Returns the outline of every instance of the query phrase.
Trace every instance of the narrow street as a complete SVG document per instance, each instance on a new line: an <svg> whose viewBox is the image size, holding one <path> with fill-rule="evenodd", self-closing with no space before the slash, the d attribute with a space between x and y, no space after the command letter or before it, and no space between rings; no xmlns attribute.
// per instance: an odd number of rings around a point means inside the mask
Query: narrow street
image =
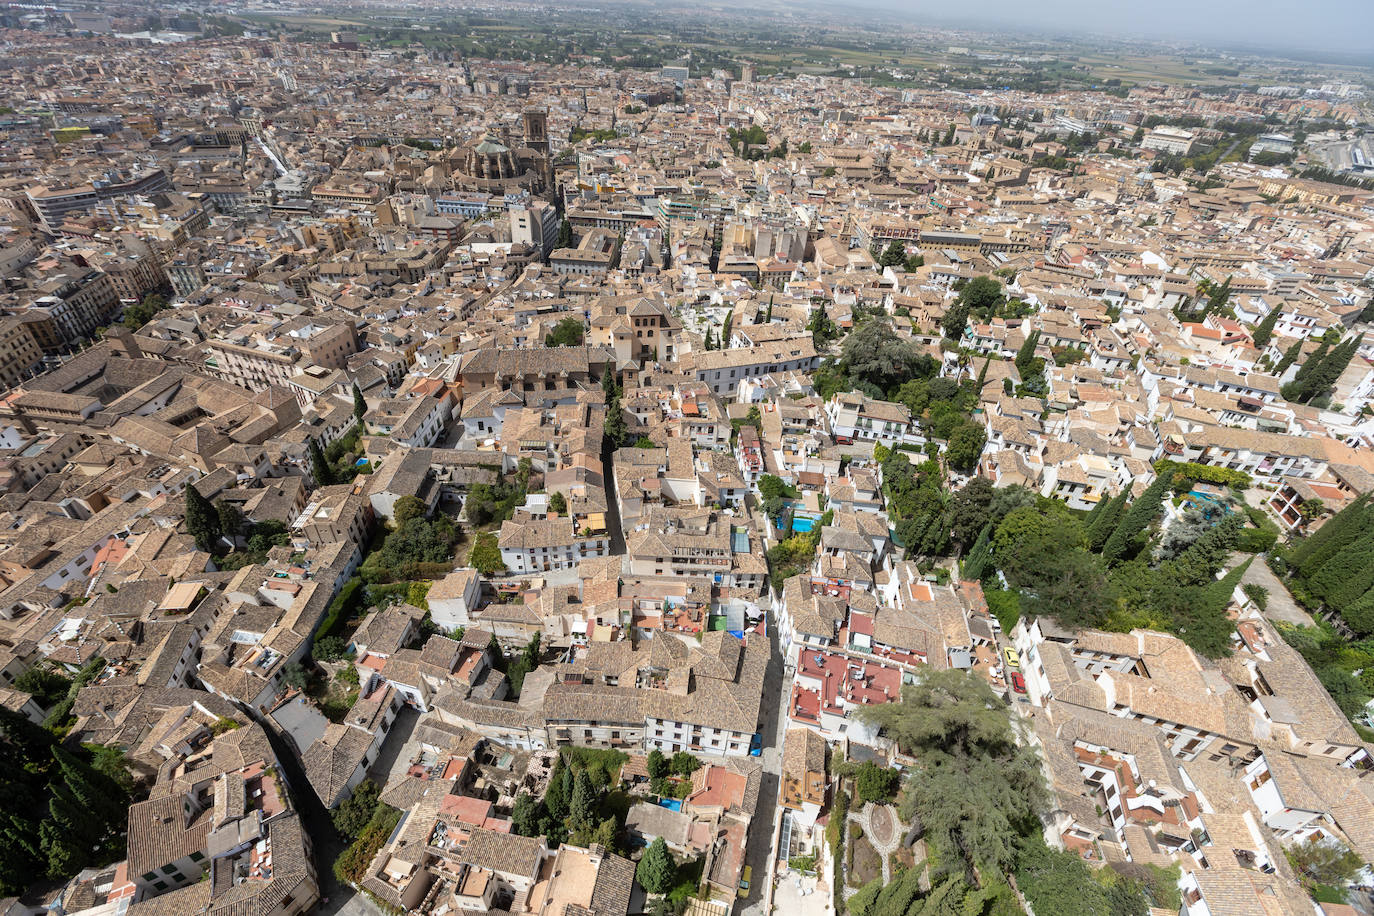
<svg viewBox="0 0 1374 916"><path fill-rule="evenodd" d="M332 864L346 845L334 826L330 814L308 783L300 762L286 741L271 728L265 728L266 732L289 790L291 801L300 818L305 833L310 839L322 901L313 912L327 916L335 916L348 905L346 916L380 916L380 910L364 897L337 880L333 873Z"/></svg>
<svg viewBox="0 0 1374 916"><path fill-rule="evenodd" d="M758 802L748 837L745 862L752 870L752 881L748 896L740 907L744 916L766 916L765 901L768 896L769 865L773 855L773 842L781 809L778 805L782 748L786 727L783 660L778 647L775 622L770 618L769 629L770 657L765 677L762 710L763 721L761 727L762 751L759 760L763 768Z"/></svg>

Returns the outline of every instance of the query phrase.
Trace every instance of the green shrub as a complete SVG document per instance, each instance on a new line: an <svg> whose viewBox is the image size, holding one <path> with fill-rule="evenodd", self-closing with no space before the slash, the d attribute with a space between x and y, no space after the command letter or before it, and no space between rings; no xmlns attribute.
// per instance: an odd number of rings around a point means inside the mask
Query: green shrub
<svg viewBox="0 0 1374 916"><path fill-rule="evenodd" d="M379 803L370 818L354 840L333 863L334 876L341 882L356 885L362 881L371 862L399 822L402 812L390 806Z"/></svg>

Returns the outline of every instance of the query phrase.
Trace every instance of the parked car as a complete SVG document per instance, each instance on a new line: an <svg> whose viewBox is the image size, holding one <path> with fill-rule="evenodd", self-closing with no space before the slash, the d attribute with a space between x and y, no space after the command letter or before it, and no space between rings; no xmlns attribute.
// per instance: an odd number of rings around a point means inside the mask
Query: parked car
<svg viewBox="0 0 1374 916"><path fill-rule="evenodd" d="M751 756L757 757L761 755L761 733L755 732L752 737L750 745L749 754Z"/></svg>
<svg viewBox="0 0 1374 916"><path fill-rule="evenodd" d="M1011 667L1019 667L1019 656L1017 652L1014 648L1008 646L1004 648L1003 653L1008 665Z"/></svg>
<svg viewBox="0 0 1374 916"><path fill-rule="evenodd" d="M752 867L746 864L743 869L739 885L738 896L743 899L748 896L752 874Z"/></svg>
<svg viewBox="0 0 1374 916"><path fill-rule="evenodd" d="M1011 673L1009 680L1014 691L1019 694L1023 694L1027 693L1024 677L1018 670Z"/></svg>

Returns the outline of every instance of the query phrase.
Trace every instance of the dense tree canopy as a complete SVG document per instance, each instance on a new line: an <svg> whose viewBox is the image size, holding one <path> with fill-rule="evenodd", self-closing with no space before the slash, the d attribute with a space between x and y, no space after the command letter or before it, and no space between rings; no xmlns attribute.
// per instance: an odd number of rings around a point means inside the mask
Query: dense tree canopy
<svg viewBox="0 0 1374 916"><path fill-rule="evenodd" d="M993 867L1006 871L1014 865L1017 837L1038 828L1038 813L1047 799L1036 751L1021 742L1003 704L982 677L957 669L925 671L917 683L904 688L900 702L864 707L860 716L882 727L903 751L919 761L909 777L903 800L903 816L919 815L929 840L941 851L939 872L961 871L964 867Z"/></svg>
<svg viewBox="0 0 1374 916"><path fill-rule="evenodd" d="M841 344L842 365L852 380L870 383L883 393L912 378L932 376L938 367L932 358L922 353L915 342L898 336L885 318L865 318Z"/></svg>

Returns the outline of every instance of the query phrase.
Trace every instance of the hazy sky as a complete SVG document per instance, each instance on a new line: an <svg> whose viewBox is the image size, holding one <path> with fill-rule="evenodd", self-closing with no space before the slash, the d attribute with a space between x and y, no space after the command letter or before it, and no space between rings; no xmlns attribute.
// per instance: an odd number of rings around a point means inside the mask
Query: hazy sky
<svg viewBox="0 0 1374 916"><path fill-rule="evenodd" d="M952 23L957 18L972 25L982 18L987 25L1010 24L1151 38L1192 38L1209 45L1251 44L1333 51L1371 51L1370 65L1374 65L1374 0L1178 0L963 0L955 4L937 4L933 10L924 3L899 0L869 0L872 4L901 9L917 16L926 11Z"/></svg>

